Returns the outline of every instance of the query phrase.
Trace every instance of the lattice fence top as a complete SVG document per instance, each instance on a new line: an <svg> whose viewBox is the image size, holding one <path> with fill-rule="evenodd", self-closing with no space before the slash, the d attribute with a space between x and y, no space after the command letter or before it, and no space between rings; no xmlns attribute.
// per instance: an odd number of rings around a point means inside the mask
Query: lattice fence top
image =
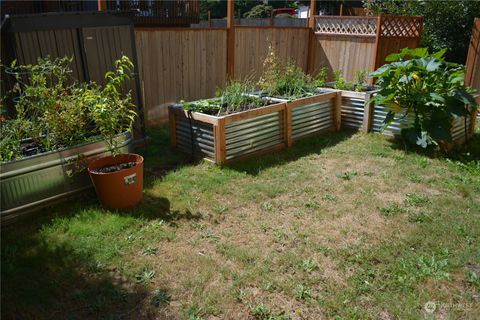
<svg viewBox="0 0 480 320"><path fill-rule="evenodd" d="M375 36L376 32L377 18L375 17L350 18L344 17L319 16L321 17L316 17L316 28L315 32L321 34L355 35L370 36Z"/></svg>
<svg viewBox="0 0 480 320"><path fill-rule="evenodd" d="M381 37L419 37L423 26L423 19L419 17L403 17L383 16L381 22Z"/></svg>

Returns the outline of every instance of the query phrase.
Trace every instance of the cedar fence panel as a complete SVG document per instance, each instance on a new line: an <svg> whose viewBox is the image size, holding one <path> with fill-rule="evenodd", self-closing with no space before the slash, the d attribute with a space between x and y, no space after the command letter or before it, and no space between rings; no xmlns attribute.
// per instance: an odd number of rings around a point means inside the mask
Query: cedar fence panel
<svg viewBox="0 0 480 320"><path fill-rule="evenodd" d="M294 27L290 28L286 27L236 27L235 29L235 79L243 79L248 77L257 81L263 72L263 63L267 55L270 43L272 45L278 57L283 61L291 61L306 72L307 66L309 35L310 30L308 28Z"/></svg>
<svg viewBox="0 0 480 320"><path fill-rule="evenodd" d="M217 88L225 86L226 78L226 30L208 29L140 29L135 31L136 44L138 54L142 91L147 112L146 118L148 126L164 122L168 119L168 105L183 100L193 100L213 97Z"/></svg>

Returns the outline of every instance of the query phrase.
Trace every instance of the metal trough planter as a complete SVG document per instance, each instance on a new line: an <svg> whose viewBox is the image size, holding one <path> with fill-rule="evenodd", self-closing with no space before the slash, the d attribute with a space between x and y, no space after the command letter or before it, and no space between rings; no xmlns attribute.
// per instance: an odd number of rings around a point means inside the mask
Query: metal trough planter
<svg viewBox="0 0 480 320"><path fill-rule="evenodd" d="M1 211L1 223L8 223L21 215L67 198L73 194L93 187L87 170L83 170L90 161L108 154L104 141L88 143L57 151L48 152L1 164L0 169ZM131 133L125 133L120 136L121 141L118 148L120 153L129 152L133 148Z"/></svg>
<svg viewBox="0 0 480 320"><path fill-rule="evenodd" d="M266 153L274 152L290 146L294 140L310 135L326 131L338 130L340 126L338 103L339 94L334 91L320 95L291 101L278 99L272 99L275 104L251 110L218 117L195 112L187 113L180 105L173 105L169 107L169 115L171 138L171 146L188 153L201 156L218 164L230 162Z"/></svg>

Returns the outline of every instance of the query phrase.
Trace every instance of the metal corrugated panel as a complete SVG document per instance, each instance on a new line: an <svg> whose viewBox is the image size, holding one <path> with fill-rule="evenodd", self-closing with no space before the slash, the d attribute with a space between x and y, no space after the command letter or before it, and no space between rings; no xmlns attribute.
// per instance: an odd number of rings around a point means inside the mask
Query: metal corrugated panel
<svg viewBox="0 0 480 320"><path fill-rule="evenodd" d="M72 194L93 187L92 183L86 170L79 172L77 166L107 155L105 142L92 142L57 151L53 151L28 157L18 160L4 163L0 166L1 216L2 222L55 201L63 199ZM119 144L117 148L120 153L132 151L132 136L127 133L120 136Z"/></svg>
<svg viewBox="0 0 480 320"><path fill-rule="evenodd" d="M364 112L365 106L365 100L363 99L347 97L342 97L341 114L341 121L342 127L346 128L355 129L361 129L363 125Z"/></svg>
<svg viewBox="0 0 480 320"><path fill-rule="evenodd" d="M278 112L268 114L231 123L226 126L226 158L227 160L261 150L275 147L284 143L283 128L283 116Z"/></svg>
<svg viewBox="0 0 480 320"><path fill-rule="evenodd" d="M213 125L195 120L191 120L191 128L190 125L190 120L182 117L176 117L176 137L177 147L181 150L188 153L192 153L192 136L193 134L194 148L194 152L214 160L214 140Z"/></svg>
<svg viewBox="0 0 480 320"><path fill-rule="evenodd" d="M406 128L412 125L414 121L414 118L412 114L409 114L405 119L401 115L395 118L388 128L381 133L391 135L400 135L403 128ZM381 106L375 105L374 110L373 121L372 128L373 132L381 132L381 128L382 128L384 124L384 120L388 112L388 108Z"/></svg>
<svg viewBox="0 0 480 320"><path fill-rule="evenodd" d="M334 126L333 117L333 112L334 100L332 99L314 103L296 107L292 109L292 138L295 139L317 132L331 128Z"/></svg>
<svg viewBox="0 0 480 320"><path fill-rule="evenodd" d="M455 118L452 124L452 138L453 142L460 141L461 141L466 138L466 133L468 133L468 131L470 124L470 117L467 117L466 122L464 117L457 117L459 118Z"/></svg>

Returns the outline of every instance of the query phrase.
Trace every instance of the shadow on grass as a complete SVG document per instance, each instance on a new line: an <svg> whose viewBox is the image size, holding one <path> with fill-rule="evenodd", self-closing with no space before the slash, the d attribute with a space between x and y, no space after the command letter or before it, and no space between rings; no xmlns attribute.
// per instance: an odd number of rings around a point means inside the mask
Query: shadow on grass
<svg viewBox="0 0 480 320"><path fill-rule="evenodd" d="M19 232L14 229L2 233L1 288L1 319L95 319L102 318L117 319L150 318L153 311L149 306L151 297L145 287L137 284L128 282L113 270L99 270L100 266L94 263L88 248L81 251L70 248L67 242L52 242L44 239L36 233Z"/></svg>
<svg viewBox="0 0 480 320"><path fill-rule="evenodd" d="M287 163L312 154L320 154L325 149L333 146L352 137L357 131L339 131L341 132L326 133L300 140L294 143L292 147L285 149L273 154L260 156L254 158L225 165L227 167L238 171L245 172L251 175L258 175L263 170L268 168L280 166Z"/></svg>

